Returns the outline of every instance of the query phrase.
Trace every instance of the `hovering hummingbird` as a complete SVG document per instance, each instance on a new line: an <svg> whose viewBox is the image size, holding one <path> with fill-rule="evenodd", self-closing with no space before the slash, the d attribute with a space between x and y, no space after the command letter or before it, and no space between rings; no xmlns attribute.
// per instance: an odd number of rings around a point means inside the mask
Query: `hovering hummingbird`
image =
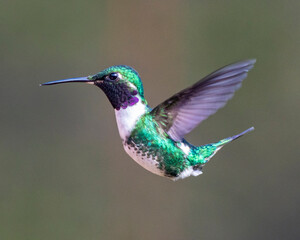
<svg viewBox="0 0 300 240"><path fill-rule="evenodd" d="M253 68L255 60L245 60L224 67L212 73L193 85L177 93L160 104L153 109L149 107L145 98L143 86L140 76L133 68L123 65L112 66L96 74L85 77L67 79L49 82L40 85L50 85L75 82L81 82L95 85L103 90L114 109L119 132L124 148L128 155L144 168L153 173L162 176L167 177L173 180L182 179L191 175L196 176L202 173L202 168L207 161L219 150L226 144L236 139L250 131L255 129L252 127L237 135L212 143L201 146L195 146L187 142L183 137L192 130L200 123L226 104L226 103L233 95L235 91L241 87L242 80L246 78L249 70Z"/></svg>

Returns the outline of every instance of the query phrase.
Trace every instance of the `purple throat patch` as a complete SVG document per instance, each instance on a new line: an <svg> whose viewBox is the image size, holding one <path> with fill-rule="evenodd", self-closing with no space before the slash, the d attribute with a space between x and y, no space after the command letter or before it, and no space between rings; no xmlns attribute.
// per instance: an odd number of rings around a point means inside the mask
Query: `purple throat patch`
<svg viewBox="0 0 300 240"><path fill-rule="evenodd" d="M128 106L132 106L136 104L136 102L137 104L139 100L138 97L132 97L128 99L126 100L128 101L123 102L119 108L119 106L115 108L117 109L115 110L120 110L122 107L122 109L126 109Z"/></svg>

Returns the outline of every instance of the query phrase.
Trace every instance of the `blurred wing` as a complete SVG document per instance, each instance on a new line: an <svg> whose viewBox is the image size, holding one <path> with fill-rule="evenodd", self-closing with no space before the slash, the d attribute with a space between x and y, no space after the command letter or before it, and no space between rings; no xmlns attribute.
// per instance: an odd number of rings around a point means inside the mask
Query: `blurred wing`
<svg viewBox="0 0 300 240"><path fill-rule="evenodd" d="M181 91L157 106L151 112L155 119L170 137L175 141L180 141L188 133L204 120L214 113L220 108L224 106L229 99L233 97L234 92L241 87L241 81L247 77L247 72L252 69L256 60L245 60L224 67L207 76L190 87Z"/></svg>

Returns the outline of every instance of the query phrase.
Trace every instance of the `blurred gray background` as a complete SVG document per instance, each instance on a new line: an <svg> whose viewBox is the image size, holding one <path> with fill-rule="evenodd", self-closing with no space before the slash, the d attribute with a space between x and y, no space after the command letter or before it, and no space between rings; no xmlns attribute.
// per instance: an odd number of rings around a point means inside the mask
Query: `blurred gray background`
<svg viewBox="0 0 300 240"><path fill-rule="evenodd" d="M0 239L34 240L99 239L271 239L300 239L299 177L300 164L299 133L300 69L299 65L300 21L300 1L182 1L176 0L156 1L83 1L1 0L0 5L0 73L1 77L0 112ZM256 131L223 148L204 169L203 175L176 182L151 174L138 165L123 151L117 130L114 113L106 97L98 88L82 84L72 84L47 87L39 87L39 83L72 77L84 76L95 73L111 65L124 64L132 66L137 69L143 79L146 97L150 105L154 106L173 94L220 67L241 59L257 58L257 64L233 99L222 109L186 137L190 142L197 145L212 142L235 134L255 125Z"/></svg>

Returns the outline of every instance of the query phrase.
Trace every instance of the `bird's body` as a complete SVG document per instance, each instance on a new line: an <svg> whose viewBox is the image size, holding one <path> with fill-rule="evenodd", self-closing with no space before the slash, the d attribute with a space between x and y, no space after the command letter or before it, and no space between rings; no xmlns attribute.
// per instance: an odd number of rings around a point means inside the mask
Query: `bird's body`
<svg viewBox="0 0 300 240"><path fill-rule="evenodd" d="M151 113L151 108L144 106L138 106L132 111L124 110L116 111L116 116L119 132L122 140L123 146L128 155L144 168L153 173L162 176L166 176L175 180L180 178L184 178L191 175L196 176L202 173L201 170L203 165L225 144L236 138L236 136L219 141L219 142L197 147L190 144L184 139L181 141L177 142L168 137L158 123L153 117ZM123 124L133 121L136 123L125 125ZM129 112L123 115L121 111ZM143 109L143 113L138 111Z"/></svg>
<svg viewBox="0 0 300 240"><path fill-rule="evenodd" d="M49 85L67 82L85 82L94 84L102 89L107 96L115 110L116 119L120 136L122 140L123 146L128 155L143 167L152 173L170 178L174 180L187 177L191 175L196 176L202 173L201 170L203 165L221 148L227 143L241 136L247 132L253 130L253 127L242 133L235 136L224 139L218 142L200 146L194 146L186 141L183 137L202 121L215 112L227 102L233 95L234 91L240 87L242 80L246 77L247 73L253 66L256 60L248 60L230 65L219 70L209 75L192 86L176 94L153 109L149 107L144 97L143 87L138 73L130 67L122 65L114 66L110 67L95 75L83 78L61 80L53 82L49 82L42 85Z"/></svg>

